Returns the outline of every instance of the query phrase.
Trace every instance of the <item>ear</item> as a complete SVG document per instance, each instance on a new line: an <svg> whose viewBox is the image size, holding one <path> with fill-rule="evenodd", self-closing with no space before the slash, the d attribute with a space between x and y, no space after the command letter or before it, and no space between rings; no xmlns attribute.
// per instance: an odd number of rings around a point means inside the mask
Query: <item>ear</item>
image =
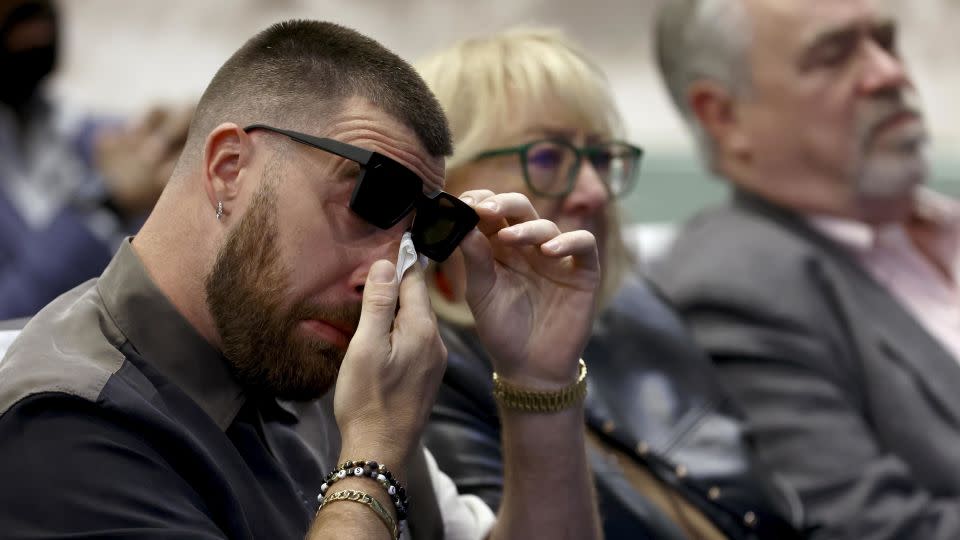
<svg viewBox="0 0 960 540"><path fill-rule="evenodd" d="M215 213L218 205L222 203L224 216L228 216L240 192L244 176L240 173L251 163L253 147L250 136L237 125L232 123L225 123L218 126L209 133L205 141L203 156L203 176L204 186L212 209Z"/></svg>
<svg viewBox="0 0 960 540"><path fill-rule="evenodd" d="M749 139L744 129L743 120L738 101L727 88L715 82L707 80L698 80L691 84L688 90L687 95L689 109L702 128L715 144L719 154L731 154L742 157L748 155L750 151Z"/></svg>

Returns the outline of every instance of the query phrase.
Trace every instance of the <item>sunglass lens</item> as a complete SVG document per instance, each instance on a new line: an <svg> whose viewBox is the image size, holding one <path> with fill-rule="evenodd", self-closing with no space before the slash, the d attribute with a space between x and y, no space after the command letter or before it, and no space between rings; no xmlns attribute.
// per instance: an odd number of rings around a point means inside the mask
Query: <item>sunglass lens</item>
<svg viewBox="0 0 960 540"><path fill-rule="evenodd" d="M372 163L365 168L353 192L350 204L351 209L362 218L380 228L388 229L396 224L412 209L421 189L421 180L405 169L391 166L386 163Z"/></svg>
<svg viewBox="0 0 960 540"><path fill-rule="evenodd" d="M475 227L479 220L477 215L468 205L448 194L442 193L434 199L418 208L412 233L414 242L419 252L440 263L449 256L466 235Z"/></svg>

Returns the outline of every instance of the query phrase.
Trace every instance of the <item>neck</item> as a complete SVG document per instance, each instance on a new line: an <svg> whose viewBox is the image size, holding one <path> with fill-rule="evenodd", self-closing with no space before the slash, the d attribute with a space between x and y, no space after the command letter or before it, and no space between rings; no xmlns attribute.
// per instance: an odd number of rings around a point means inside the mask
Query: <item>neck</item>
<svg viewBox="0 0 960 540"><path fill-rule="evenodd" d="M174 186L168 186L151 214L134 240L132 245L154 283L180 313L205 339L216 347L220 347L219 338L212 317L207 307L204 280L216 252L216 241L220 236L213 227L207 225L200 208Z"/></svg>

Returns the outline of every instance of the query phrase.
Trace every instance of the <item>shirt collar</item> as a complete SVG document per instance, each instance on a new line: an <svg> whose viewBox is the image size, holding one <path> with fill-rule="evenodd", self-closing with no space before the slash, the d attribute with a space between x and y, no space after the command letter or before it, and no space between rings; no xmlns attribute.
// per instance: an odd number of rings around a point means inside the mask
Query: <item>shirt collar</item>
<svg viewBox="0 0 960 540"><path fill-rule="evenodd" d="M960 248L960 204L950 198L928 189L918 190L915 207L911 219L921 221L935 230L933 243L930 247L931 254L942 264L949 268L955 267ZM808 215L807 220L816 229L831 239L859 253L868 253L878 245L887 241L901 241L907 239L907 233L903 224L899 223L874 227L856 220L823 215Z"/></svg>
<svg viewBox="0 0 960 540"><path fill-rule="evenodd" d="M231 424L246 400L242 387L233 377L222 354L199 334L156 286L127 238L99 280L97 286L107 311L132 347L149 363L190 397L224 430Z"/></svg>

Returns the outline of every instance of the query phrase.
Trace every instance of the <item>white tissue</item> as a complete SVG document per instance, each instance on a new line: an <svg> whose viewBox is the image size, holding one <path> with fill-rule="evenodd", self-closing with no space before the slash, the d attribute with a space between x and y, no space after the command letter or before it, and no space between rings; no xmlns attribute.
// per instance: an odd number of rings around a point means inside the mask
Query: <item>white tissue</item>
<svg viewBox="0 0 960 540"><path fill-rule="evenodd" d="M406 271L418 261L418 256L410 232L408 231L403 233L402 237L396 265L397 277L397 282L399 283Z"/></svg>

